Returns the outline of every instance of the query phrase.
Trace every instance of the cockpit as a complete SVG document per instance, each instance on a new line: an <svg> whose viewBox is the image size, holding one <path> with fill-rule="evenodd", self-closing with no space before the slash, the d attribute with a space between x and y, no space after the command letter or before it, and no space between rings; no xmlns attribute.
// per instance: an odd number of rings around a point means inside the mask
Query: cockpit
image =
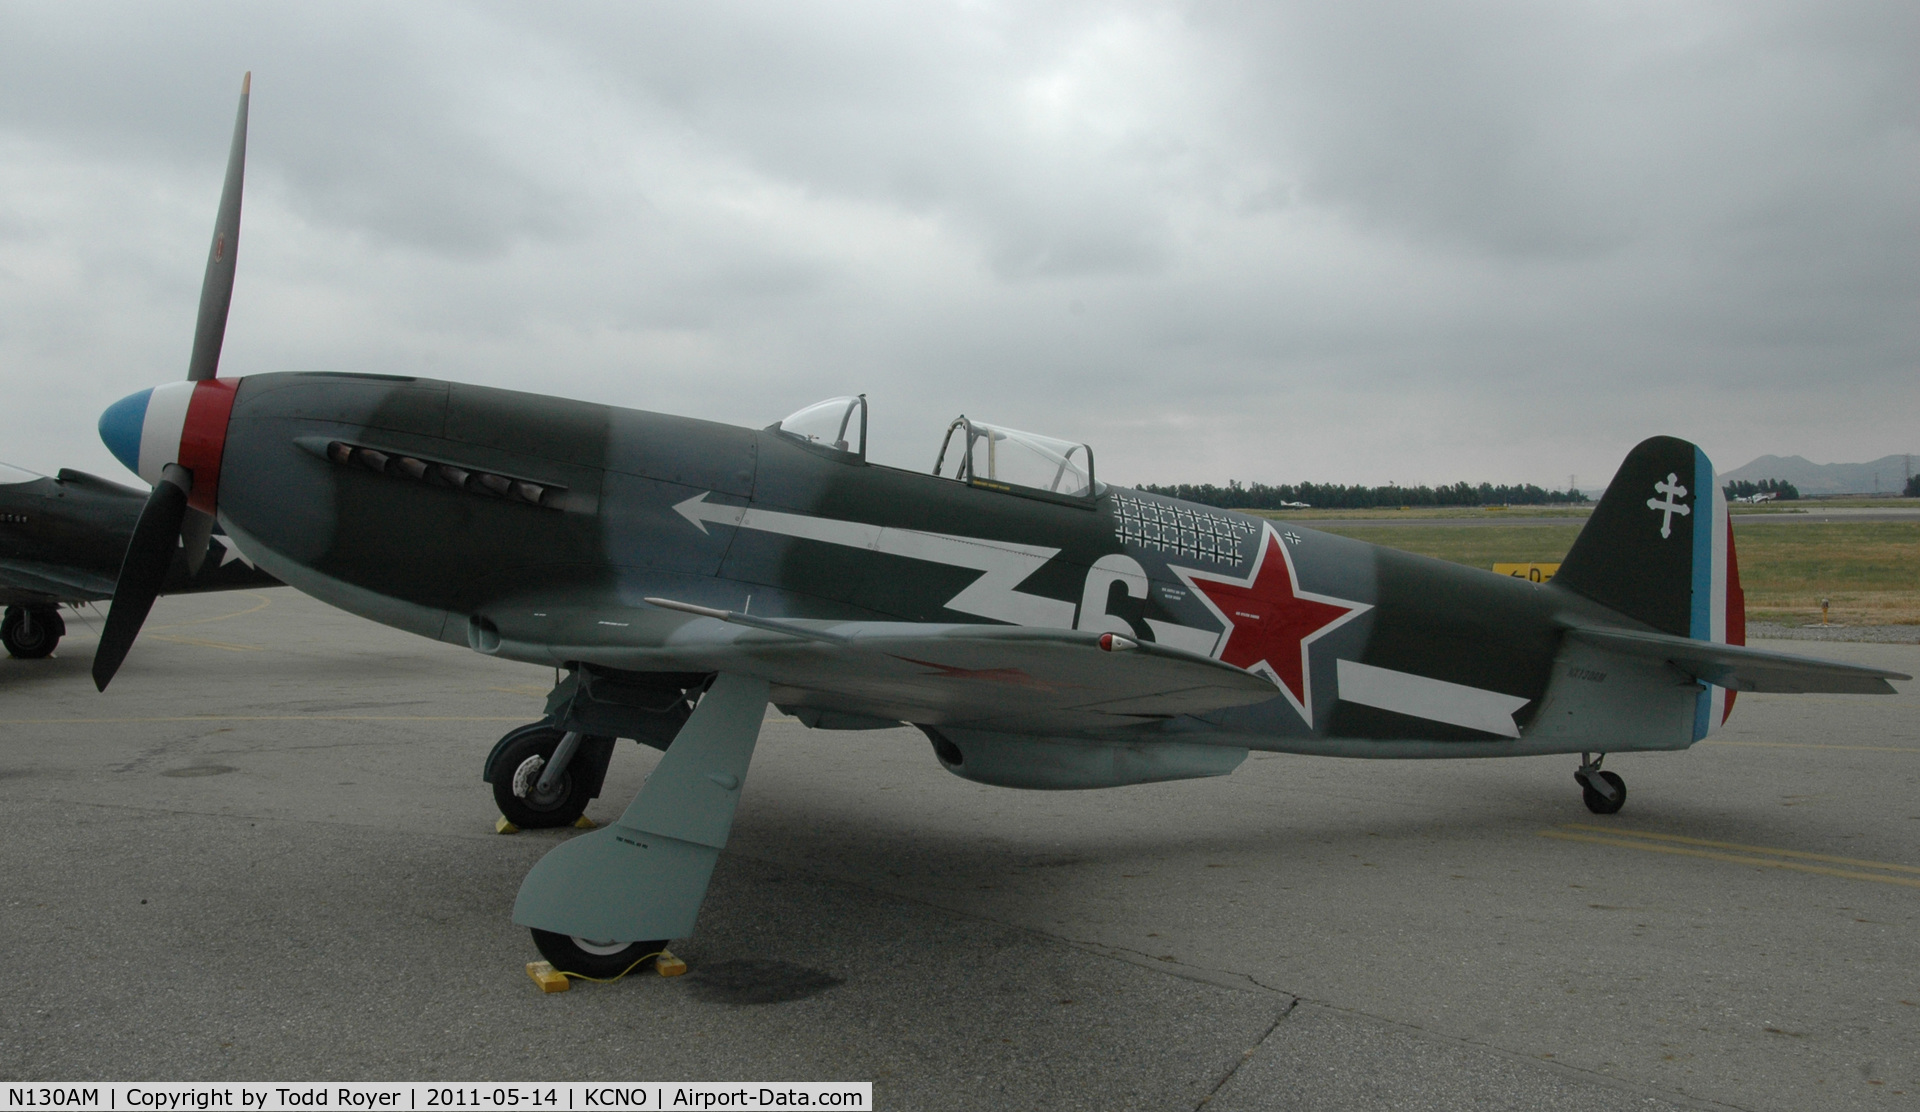
<svg viewBox="0 0 1920 1112"><path fill-rule="evenodd" d="M1086 498L1095 493L1093 460L1090 446L972 420L963 415L950 424L934 468L934 476L941 475L951 453L953 460L953 477L970 485L1005 491L1038 492L1073 498Z"/></svg>
<svg viewBox="0 0 1920 1112"><path fill-rule="evenodd" d="M1077 500L1092 498L1098 491L1091 446L973 420L962 414L949 425L936 458L933 476L945 475L974 487L1035 496ZM866 461L868 408L866 395L833 397L800 409L772 426L773 430L820 450L855 463Z"/></svg>
<svg viewBox="0 0 1920 1112"><path fill-rule="evenodd" d="M777 431L815 446L849 454L864 460L867 446L867 406L866 395L833 397L805 407L784 418L773 427Z"/></svg>

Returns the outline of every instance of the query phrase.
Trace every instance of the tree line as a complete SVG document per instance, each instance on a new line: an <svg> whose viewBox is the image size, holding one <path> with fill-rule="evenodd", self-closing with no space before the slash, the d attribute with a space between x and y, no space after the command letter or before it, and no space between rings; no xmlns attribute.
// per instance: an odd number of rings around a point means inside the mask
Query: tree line
<svg viewBox="0 0 1920 1112"><path fill-rule="evenodd" d="M1226 509L1284 509L1286 503L1303 503L1315 508L1349 508L1573 504L1588 501L1578 490L1554 491L1531 484L1516 485L1460 482L1451 485L1406 487L1393 484L1378 486L1310 483L1288 484L1243 483L1236 480L1221 486L1214 484L1143 485L1139 490Z"/></svg>
<svg viewBox="0 0 1920 1112"><path fill-rule="evenodd" d="M1796 487L1786 480L1764 479L1757 482L1744 480L1740 480L1725 484L1723 488L1726 498L1730 501L1740 499L1753 500L1756 494L1772 494L1780 501L1798 500L1800 495Z"/></svg>

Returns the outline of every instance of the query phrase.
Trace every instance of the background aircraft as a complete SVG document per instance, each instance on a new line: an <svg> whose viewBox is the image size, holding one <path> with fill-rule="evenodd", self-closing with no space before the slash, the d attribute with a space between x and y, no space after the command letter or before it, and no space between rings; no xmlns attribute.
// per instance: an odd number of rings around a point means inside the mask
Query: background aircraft
<svg viewBox="0 0 1920 1112"><path fill-rule="evenodd" d="M53 479L0 463L0 604L6 607L0 638L10 656L35 659L52 653L66 630L59 606L110 599L131 534L148 494L81 472L63 469ZM224 536L215 535L208 558L195 569L181 549L166 569L157 591L166 594L279 585L277 580L253 567Z"/></svg>
<svg viewBox="0 0 1920 1112"><path fill-rule="evenodd" d="M525 878L513 914L557 967L596 976L619 974L693 928L769 702L822 730L918 726L946 770L983 783L1028 788L1088 788L1228 774L1253 750L1393 758L1582 754L1575 776L1592 811L1617 812L1627 797L1621 777L1600 767L1605 751L1686 749L1726 719L1737 691L1889 692L1898 673L1747 648L1732 528L1708 457L1690 442L1658 436L1633 448L1551 583L1533 583L1099 482L1092 447L959 417L922 473L868 461L866 398L823 401L762 430L415 377L361 373L215 376L237 249L247 101L244 88L187 379L123 398L101 416L102 440L154 487L131 539L93 671L103 690L132 644L175 549L205 544L204 519L216 518L263 569L336 607L479 652L566 669L543 720L501 738L485 769L508 816L568 822L598 790L617 736L666 750L641 792L616 823L558 845Z"/></svg>

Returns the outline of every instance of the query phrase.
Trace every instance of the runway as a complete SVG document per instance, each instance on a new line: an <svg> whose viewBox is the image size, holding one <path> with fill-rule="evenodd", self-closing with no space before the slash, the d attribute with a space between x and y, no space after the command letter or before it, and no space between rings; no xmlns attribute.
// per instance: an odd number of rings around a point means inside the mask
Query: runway
<svg viewBox="0 0 1920 1112"><path fill-rule="evenodd" d="M284 590L163 600L110 692L97 695L86 674L94 639L78 620L51 661L0 660L0 818L11 1006L0 1010L0 1073L11 1079L874 1080L877 1107L944 1109L1882 1109L1920 1100L1920 696L1740 696L1729 729L1686 753L1613 757L1631 792L1624 812L1603 820L1581 807L1571 758L1403 763L1256 755L1229 778L1082 793L1028 793L975 785L942 772L917 731L816 732L777 715L764 730L730 843L694 937L674 943L694 971L542 996L521 971L538 954L508 916L519 878L564 832L497 836L479 763L498 734L536 717L553 675L370 625ZM1920 645L1780 643L1770 647L1917 671ZM591 817L616 817L656 754L624 742Z"/></svg>

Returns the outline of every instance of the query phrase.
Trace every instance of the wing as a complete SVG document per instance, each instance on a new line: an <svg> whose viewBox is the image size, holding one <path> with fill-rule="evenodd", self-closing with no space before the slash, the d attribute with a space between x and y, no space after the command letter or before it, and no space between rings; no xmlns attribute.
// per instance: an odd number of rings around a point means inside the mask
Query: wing
<svg viewBox="0 0 1920 1112"><path fill-rule="evenodd" d="M1912 676L1882 669L1655 633L1596 627L1581 627L1570 630L1569 635L1613 651L1664 661L1703 682L1738 691L1769 693L1895 693L1888 680L1911 680Z"/></svg>
<svg viewBox="0 0 1920 1112"><path fill-rule="evenodd" d="M41 596L48 602L73 602L102 600L112 597L113 583L111 579L79 568L58 566L34 561L0 560L0 592L8 595Z"/></svg>
<svg viewBox="0 0 1920 1112"><path fill-rule="evenodd" d="M1010 728L1022 733L1098 729L1263 702L1279 694L1265 678L1183 650L1085 631L1000 625L770 619L650 598L656 607L643 637L654 644L636 647L628 634L622 644L549 645L553 657L630 670L730 671L768 679L776 688L776 701L906 722ZM676 619L668 628L657 624L663 609ZM619 628L628 624L601 620L594 624Z"/></svg>

